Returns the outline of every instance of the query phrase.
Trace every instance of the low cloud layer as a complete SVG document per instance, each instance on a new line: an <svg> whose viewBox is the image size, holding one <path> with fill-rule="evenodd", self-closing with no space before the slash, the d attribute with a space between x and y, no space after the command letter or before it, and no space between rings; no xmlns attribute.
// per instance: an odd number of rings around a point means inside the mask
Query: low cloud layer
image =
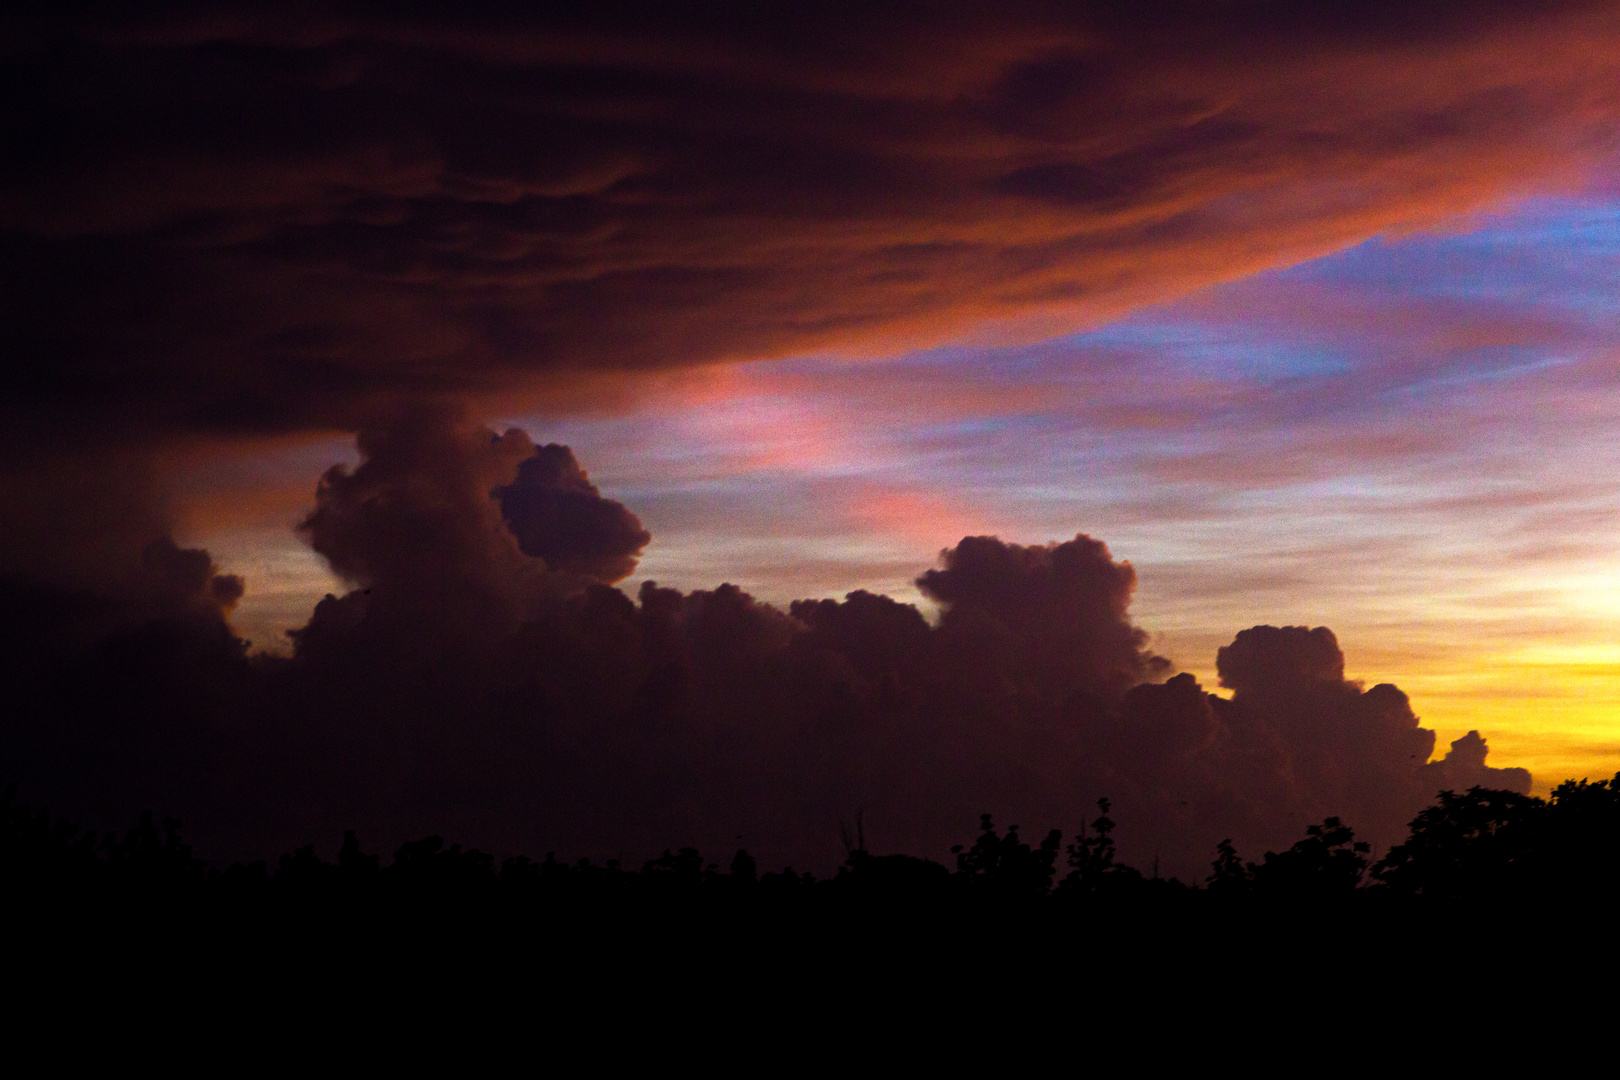
<svg viewBox="0 0 1620 1080"><path fill-rule="evenodd" d="M225 622L242 582L219 574L206 554L157 541L139 573L162 585L120 621L95 621L111 602L92 592L12 579L5 762L28 796L111 825L148 806L183 817L206 853L247 858L308 841L331 843L348 826L378 845L434 830L494 849L642 858L668 845L694 843L714 853L742 844L769 862L826 868L839 859L838 826L860 812L877 847L941 855L987 811L1030 828L1076 828L1100 795L1113 798L1127 857L1196 876L1218 840L1231 835L1248 852L1290 843L1308 823L1336 813L1384 844L1442 787L1529 787L1527 772L1486 766L1484 742L1472 733L1431 763L1434 741L1397 688L1348 682L1339 645L1327 629L1256 627L1239 633L1217 658L1225 699L1172 670L1128 614L1135 573L1089 536L1038 547L968 536L917 581L942 610L932 625L914 607L868 593L773 608L728 585L686 593L644 583L634 600L611 586L646 541L633 513L596 492L569 451L419 411L361 434L362 462L323 477L303 534L355 588L318 605L289 658L250 657ZM78 619L95 627L76 636L43 633Z"/></svg>

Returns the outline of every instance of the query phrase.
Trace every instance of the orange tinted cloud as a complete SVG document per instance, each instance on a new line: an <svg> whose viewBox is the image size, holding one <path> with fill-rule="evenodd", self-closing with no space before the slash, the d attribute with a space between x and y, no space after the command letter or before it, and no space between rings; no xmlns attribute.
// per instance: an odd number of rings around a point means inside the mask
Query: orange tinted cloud
<svg viewBox="0 0 1620 1080"><path fill-rule="evenodd" d="M560 373L668 368L820 350L870 354L970 334L1029 338L1341 246L1383 229L1412 228L1519 193L1573 182L1608 150L1620 102L1620 30L1610 5L1357 5L1353 8L1158 3L1119 13L1012 4L918 14L894 8L773 8L769 14L648 7L638 13L388 18L330 14L83 17L17 28L8 63L24 93L11 122L14 165L0 185L0 224L9 232L0 274L15 303L4 395L18 423L101 417L127 430L354 427L402 395L505 395L547 382L576 395L591 385Z"/></svg>

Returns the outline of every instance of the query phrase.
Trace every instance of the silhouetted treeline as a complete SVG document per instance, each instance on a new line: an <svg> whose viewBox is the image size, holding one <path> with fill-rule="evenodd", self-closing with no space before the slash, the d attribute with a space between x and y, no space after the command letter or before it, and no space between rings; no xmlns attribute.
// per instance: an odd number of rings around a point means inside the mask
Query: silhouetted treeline
<svg viewBox="0 0 1620 1080"><path fill-rule="evenodd" d="M1409 836L1377 862L1350 825L1330 816L1291 846L1247 862L1228 840L1217 846L1206 878L1190 883L1141 871L1116 860L1109 800L1099 800L1097 816L1068 841L1055 829L1032 845L1015 825L1001 831L986 813L974 841L954 847L954 867L910 855L871 853L859 831L845 836L848 858L833 876L760 868L746 850L737 850L722 866L692 848L669 850L639 867L518 856L501 859L433 836L403 844L388 861L363 850L354 832L346 833L335 861L324 860L308 845L275 860L219 869L196 859L173 818L158 822L148 813L128 832L100 835L17 802L13 791L0 804L0 884L11 901L66 905L113 901L326 905L442 904L518 910L530 905L601 912L780 909L829 910L876 904L943 910L971 906L1116 904L1166 910L1263 908L1281 901L1295 907L1337 903L1389 904L1410 901L1457 903L1611 900L1620 884L1620 780L1566 782L1547 799L1485 788L1443 793L1412 822Z"/></svg>

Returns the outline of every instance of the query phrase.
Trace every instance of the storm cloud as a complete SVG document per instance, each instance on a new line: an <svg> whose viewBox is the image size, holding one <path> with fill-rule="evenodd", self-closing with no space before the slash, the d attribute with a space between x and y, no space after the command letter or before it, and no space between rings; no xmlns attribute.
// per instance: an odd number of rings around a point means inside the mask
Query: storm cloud
<svg viewBox="0 0 1620 1080"><path fill-rule="evenodd" d="M7 302L1 394L8 428L32 438L77 423L77 438L154 438L177 431L356 430L407 397L587 394L602 375L828 350L865 354L971 334L1040 338L1132 306L1347 245L1386 228L1412 228L1512 195L1569 184L1611 150L1620 25L1610 4L1163 4L1128 5L625 5L404 11L359 5L301 7L297 19L231 3L151 10L95 4L5 21L7 163L0 175L0 276Z"/></svg>
<svg viewBox="0 0 1620 1080"><path fill-rule="evenodd" d="M1440 760L1399 689L1348 682L1339 645L1327 629L1259 627L1241 632L1217 659L1226 699L1171 671L1129 616L1135 573L1092 537L1029 547L986 536L964 538L917 582L942 608L934 624L911 606L867 592L773 608L730 585L684 593L645 582L633 599L605 582L645 537L630 511L592 491L569 450L430 413L412 413L360 435L361 463L326 473L303 534L355 588L318 604L289 658L248 655L225 621L241 582L218 575L205 553L157 545L149 569L192 605L113 627L10 676L22 690L8 722L5 761L30 797L108 821L154 806L186 818L203 850L218 858L250 857L305 842L328 843L350 826L384 844L434 830L498 850L643 858L668 845L746 846L768 862L827 868L841 857L838 826L860 812L875 846L941 856L985 811L1029 827L1076 828L1101 795L1114 799L1124 854L1196 877L1218 840L1231 836L1252 852L1289 843L1306 823L1337 813L1385 844L1443 787L1529 787L1528 773L1487 767L1484 742L1472 733ZM570 493L537 516L511 493L557 490ZM556 567L529 550L567 551Z"/></svg>

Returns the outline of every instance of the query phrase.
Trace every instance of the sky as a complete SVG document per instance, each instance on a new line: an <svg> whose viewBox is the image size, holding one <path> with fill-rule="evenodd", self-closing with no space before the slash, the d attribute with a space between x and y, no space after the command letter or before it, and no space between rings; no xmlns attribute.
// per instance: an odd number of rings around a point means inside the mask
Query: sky
<svg viewBox="0 0 1620 1080"><path fill-rule="evenodd" d="M1620 338L1620 201L1584 192L1517 200L1406 235L1380 235L1317 259L1240 278L1122 316L1090 331L1017 346L955 344L864 359L815 354L700 371L611 409L578 415L518 414L491 419L573 447L604 491L635 509L655 537L625 589L649 580L689 590L729 581L774 604L865 589L928 606L913 580L962 535L992 534L1029 545L1096 534L1141 577L1133 609L1162 654L1213 684L1214 652L1239 627L1265 622L1333 627L1361 680L1399 684L1445 741L1478 728L1500 757L1533 770L1543 791L1564 779L1620 771L1620 625L1614 431L1620 414L1613 364ZM341 439L255 458L270 485L290 484L294 492L256 519L199 525L184 535L256 582L234 614L245 635L273 649L339 581L293 531L319 468L355 456ZM239 465L197 501L234 500L244 482Z"/></svg>
<svg viewBox="0 0 1620 1080"><path fill-rule="evenodd" d="M567 623L601 679L576 685L554 653L534 724L592 724L630 741L534 750L579 843L727 831L746 805L785 858L794 832L886 783L964 819L975 794L1068 816L1104 784L1137 793L1142 820L1169 836L1199 798L1256 844L1344 799L1387 833L1435 778L1534 788L1620 771L1620 666L1615 474L1620 20L1609 3L1366 5L1165 2L1136 5L610 5L577 13L503 6L442 12L312 4L273 18L245 5L193 4L136 12L103 5L5 21L8 164L0 172L0 274L8 297L0 391L0 588L12 615L14 695L38 705L7 737L13 773L89 813L122 811L85 793L91 774L219 816L219 851L330 830L344 812L394 831L443 815L505 843L534 842L471 778L432 771L428 722L366 720L351 768L398 767L369 804L322 788L287 703L335 717L379 678L429 670L446 699L494 702L520 671L475 664ZM172 731L134 718L90 770L55 730L82 710L60 686L136 672L159 714L181 700L214 749L185 767ZM683 715L725 714L735 755L693 729L652 757L617 758L663 698L598 700L590 686L652 686L666 630L681 639ZM808 701L843 685L879 719L821 772L792 765L805 730L838 744L834 705L754 747L760 702L802 676ZM731 603L776 664L820 649L856 675L734 676L704 620ZM944 794L882 756L934 740L954 746ZM725 770L820 790L796 803L713 795ZM663 794L634 827L605 810L610 781L637 772ZM616 649L591 636L600 585L636 599ZM865 590L917 608L930 641L896 608L794 606ZM98 664L161 624L179 636L109 675ZM252 812L228 805L225 777L272 774ZM467 735L466 753L495 757L521 735ZM934 844L933 827L896 810L896 839ZM1199 689L1148 711L1131 686L1171 687ZM205 664L174 641L230 641ZM1155 738L1198 766L1184 776L1161 761Z"/></svg>

